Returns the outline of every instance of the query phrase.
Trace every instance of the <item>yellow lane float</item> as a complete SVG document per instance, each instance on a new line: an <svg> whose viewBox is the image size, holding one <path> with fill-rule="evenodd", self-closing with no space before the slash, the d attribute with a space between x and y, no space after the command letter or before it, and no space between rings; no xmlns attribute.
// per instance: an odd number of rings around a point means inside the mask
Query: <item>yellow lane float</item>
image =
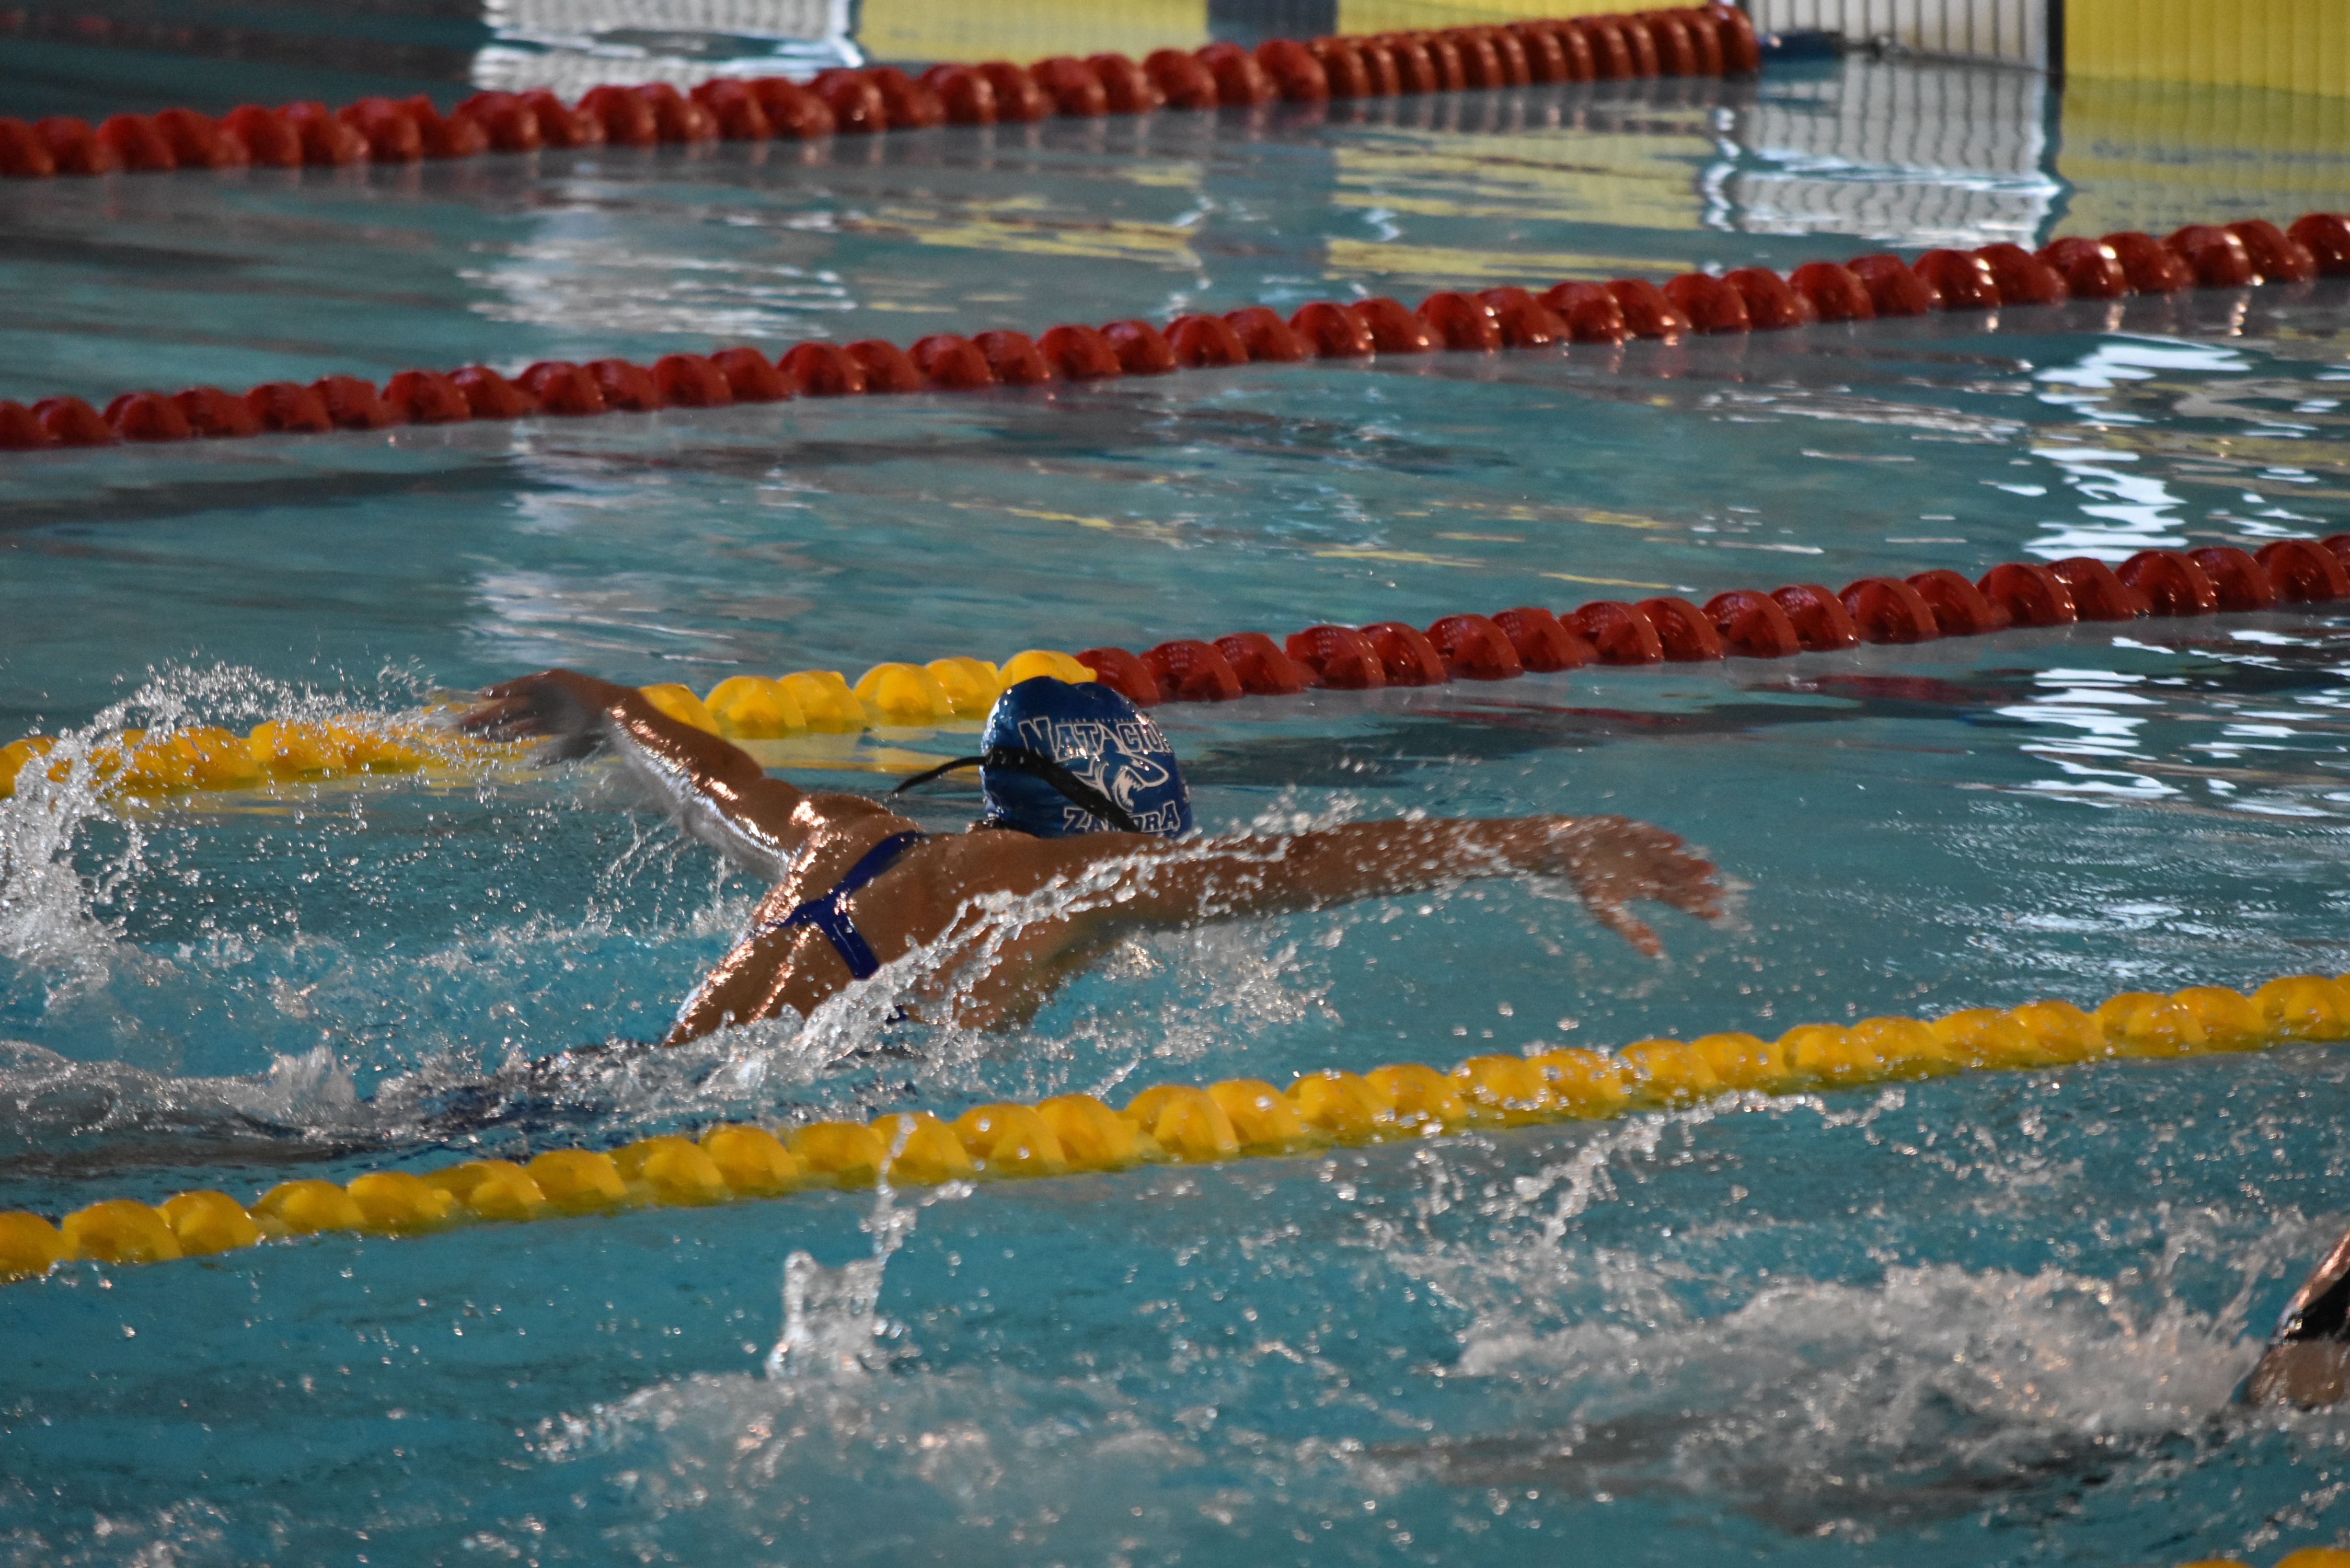
<svg viewBox="0 0 2350 1568"><path fill-rule="evenodd" d="M755 676L736 676L721 682L704 696L703 704L718 732L731 740L780 740L810 728L806 711L779 680Z"/></svg>
<svg viewBox="0 0 2350 1568"><path fill-rule="evenodd" d="M2350 1568L2350 1549L2320 1546L2302 1548L2277 1559L2272 1568ZM2204 1559L2180 1565L2180 1568L2251 1568L2251 1564L2235 1558Z"/></svg>
<svg viewBox="0 0 2350 1568"><path fill-rule="evenodd" d="M524 1164L484 1158L426 1172L373 1171L341 1184L314 1178L280 1182L247 1207L216 1189L177 1193L157 1207L134 1199L104 1199L52 1220L27 1211L0 1212L0 1280L42 1275L60 1262L145 1263L236 1251L269 1240L337 1232L405 1236L454 1226L775 1198L804 1189L910 1186L1120 1170L1153 1162L1201 1163L1685 1106L1739 1092L1773 1096L1837 1090L1967 1071L2033 1070L2114 1058L2183 1056L2350 1039L2350 978L2296 975L2271 981L2248 996L2224 987L2119 993L2090 1012L2060 1000L1956 1012L1928 1022L1895 1017L1793 1027L1773 1041L1742 1032L1641 1041L1613 1054L1582 1049L1472 1056L1447 1071L1414 1062L1386 1064L1361 1075L1329 1067L1304 1074L1281 1089L1261 1079L1148 1085L1116 1108L1087 1094L976 1106L950 1123L926 1112L891 1113L868 1124L825 1119L778 1131L743 1124L642 1139L615 1150L548 1149Z"/></svg>
<svg viewBox="0 0 2350 1568"><path fill-rule="evenodd" d="M80 760L84 775L111 795L152 797L187 792L249 789L276 783L336 778L359 774L452 771L471 774L494 761L519 754L515 748L469 740L417 714L390 717L348 715L323 721L270 721L242 735L220 727L191 726L158 734L132 728L100 742ZM45 762L48 779L62 784L72 776L72 763L56 754L57 743L51 736L31 736L0 748L0 800L12 797L26 769Z"/></svg>
<svg viewBox="0 0 2350 1568"><path fill-rule="evenodd" d="M85 773L110 794L151 797L193 791L224 791L372 774L473 768L527 749L472 741L421 713L388 717L348 715L323 721L271 721L243 735L216 727L186 727L155 736L132 729L97 745L84 761ZM1002 665L966 656L876 665L852 686L838 670L800 670L775 677L732 676L700 696L683 683L659 683L639 689L656 710L683 723L732 739L762 741L982 720L1004 687L1041 674L1080 684L1096 680L1095 673L1066 652L1028 649ZM0 747L0 801L13 797L21 772L56 752L55 738L35 734ZM70 769L62 760L49 763L48 777L64 783Z"/></svg>

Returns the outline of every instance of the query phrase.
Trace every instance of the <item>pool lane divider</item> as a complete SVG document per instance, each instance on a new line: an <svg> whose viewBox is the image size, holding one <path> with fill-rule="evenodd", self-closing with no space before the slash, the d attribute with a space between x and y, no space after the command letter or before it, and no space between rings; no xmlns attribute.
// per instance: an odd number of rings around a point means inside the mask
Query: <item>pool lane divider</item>
<svg viewBox="0 0 2350 1568"><path fill-rule="evenodd" d="M2012 243L1923 252L1913 265L1887 253L1800 265L1785 276L1762 267L1681 274L1660 286L1644 279L1564 280L1537 296L1516 286L1434 292L1411 308L1390 297L1312 302L1284 317L1267 306L1179 316L1163 327L1143 318L1055 326L1035 337L1010 328L928 335L904 348L885 339L799 343L775 358L750 346L662 357L649 367L615 358L534 363L511 379L486 366L399 372L381 387L356 375L265 383L236 395L213 386L120 393L101 411L76 397L0 402L0 450L112 445L547 416L573 417L834 396L968 391L1305 359L1367 361L1380 355L1523 349L1786 329L1800 326L2211 288L2306 283L2319 276L2350 276L2350 215L2313 212L2282 229L2264 218L2183 226L2163 240L2136 232L2056 239L2035 254Z"/></svg>
<svg viewBox="0 0 2350 1568"><path fill-rule="evenodd" d="M547 90L477 92L443 116L427 98L366 98L335 110L317 101L241 106L216 119L183 108L106 117L95 128L78 118L0 119L0 177L29 179L244 167L398 163L612 144L635 146L808 139L931 128L1236 107L1507 88L1600 79L1753 74L1762 65L1758 37L1742 10L1715 5L1364 36L1269 40L1251 50L1224 41L1191 52L1159 49L1138 62L1119 53L1053 57L1024 67L1006 61L933 65L918 79L893 67L824 69L804 85L785 78L716 78L683 93L668 82L598 86L570 105Z"/></svg>
<svg viewBox="0 0 2350 1568"><path fill-rule="evenodd" d="M1677 597L1596 601L1559 613L1536 606L1443 617L1423 629L1400 621L1307 627L1279 643L1263 631L1165 642L1149 649L1024 649L1003 664L967 656L874 665L853 686L836 670L730 677L702 695L680 682L645 686L642 695L668 716L739 742L982 720L1004 688L1035 676L1108 685L1139 705L1495 680L1599 664L1649 667L1915 643L2003 630L2350 602L2350 532L2318 539L2272 538L2254 554L2231 545L2138 552L2116 568L2092 557L1997 564L1974 582L1950 568L1857 579L1837 592L1814 583L1721 592L1701 606ZM61 784L81 775L107 795L155 797L367 774L445 773L519 763L527 746L474 742L452 732L449 713L271 721L243 735L213 726L186 726L153 735L133 729L47 762L47 776ZM57 750L57 739L35 734L0 747L0 801L12 797L22 772Z"/></svg>
<svg viewBox="0 0 2350 1568"><path fill-rule="evenodd" d="M427 1171L380 1169L340 1182L309 1178L279 1182L249 1205L219 1189L183 1190L156 1204L128 1197L88 1204L53 1221L32 1211L0 1212L0 1279L36 1276L72 1260L130 1265L234 1251L265 1241L318 1233L414 1234L474 1223L523 1221L652 1206L687 1208L775 1198L809 1188L916 1187L1301 1155L1349 1146L1703 1106L1727 1095L1786 1096L1854 1089L1968 1071L2038 1070L2116 1058L2186 1057L2350 1039L2350 978L2300 975L2272 980L2248 996L2221 986L2118 993L2089 1013L2067 1002L2043 999L2006 1011L1971 1009L1926 1022L1898 1016L1795 1026L1772 1041L1745 1032L1639 1041L1612 1053L1570 1047L1524 1055L1478 1054L1445 1069L1407 1061L1357 1074L1332 1068L1300 1075L1284 1089L1253 1078L1148 1086L1118 1108L1084 1093L973 1106L948 1121L926 1112L890 1113L868 1123L824 1119L780 1128L730 1123L688 1137L650 1137L610 1151L558 1147L520 1162L482 1158Z"/></svg>

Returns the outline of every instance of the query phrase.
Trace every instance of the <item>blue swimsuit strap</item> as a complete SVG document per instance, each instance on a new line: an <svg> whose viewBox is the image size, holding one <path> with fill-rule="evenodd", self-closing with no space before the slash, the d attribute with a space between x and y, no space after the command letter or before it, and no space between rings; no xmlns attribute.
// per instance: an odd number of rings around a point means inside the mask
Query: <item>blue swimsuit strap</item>
<svg viewBox="0 0 2350 1568"><path fill-rule="evenodd" d="M796 926L812 926L827 940L857 981L868 980L879 971L880 964L869 945L858 929L842 903L888 869L904 853L927 836L920 831L909 830L884 838L868 850L827 893L801 902L786 915L764 924L757 934Z"/></svg>

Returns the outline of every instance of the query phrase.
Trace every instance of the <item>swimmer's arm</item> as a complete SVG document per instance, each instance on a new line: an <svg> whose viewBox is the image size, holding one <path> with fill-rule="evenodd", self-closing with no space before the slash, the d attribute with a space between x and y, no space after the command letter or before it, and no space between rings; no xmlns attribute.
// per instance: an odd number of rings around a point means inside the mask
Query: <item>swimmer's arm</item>
<svg viewBox="0 0 2350 1568"><path fill-rule="evenodd" d="M708 973L681 1008L661 1044L673 1047L733 1024L775 1016L778 1002L792 1000L785 994L795 979L806 978L789 961L794 932L761 929L742 942Z"/></svg>
<svg viewBox="0 0 2350 1568"><path fill-rule="evenodd" d="M1627 907L1638 899L1658 900L1705 919L1720 916L1721 893L1710 863L1686 850L1676 835L1619 816L1545 816L1508 819L1398 820L1348 825L1287 836L1244 838L1159 850L1139 863L1134 876L1135 898L1102 909L1105 925L1185 926L1207 920L1319 909L1367 898L1418 892L1478 878L1534 875L1568 877L1596 919L1651 957L1662 950L1657 936Z"/></svg>
<svg viewBox="0 0 2350 1568"><path fill-rule="evenodd" d="M769 775L756 761L728 741L660 713L636 689L556 669L489 688L484 704L463 720L464 729L497 740L547 736L555 757L580 757L610 749L629 773L666 803L691 834L780 879L808 828L793 818L808 795L790 784Z"/></svg>

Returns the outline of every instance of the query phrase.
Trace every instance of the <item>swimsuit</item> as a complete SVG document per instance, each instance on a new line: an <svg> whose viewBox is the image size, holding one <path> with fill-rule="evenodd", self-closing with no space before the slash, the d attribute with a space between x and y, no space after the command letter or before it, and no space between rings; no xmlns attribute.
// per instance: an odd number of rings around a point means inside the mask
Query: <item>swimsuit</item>
<svg viewBox="0 0 2350 1568"><path fill-rule="evenodd" d="M796 926L812 926L826 938L857 981L870 979L880 970L879 961L843 906L845 901L887 870L902 854L922 841L927 835L910 829L887 837L871 847L827 893L801 902L785 915L762 924L753 934L754 938Z"/></svg>

